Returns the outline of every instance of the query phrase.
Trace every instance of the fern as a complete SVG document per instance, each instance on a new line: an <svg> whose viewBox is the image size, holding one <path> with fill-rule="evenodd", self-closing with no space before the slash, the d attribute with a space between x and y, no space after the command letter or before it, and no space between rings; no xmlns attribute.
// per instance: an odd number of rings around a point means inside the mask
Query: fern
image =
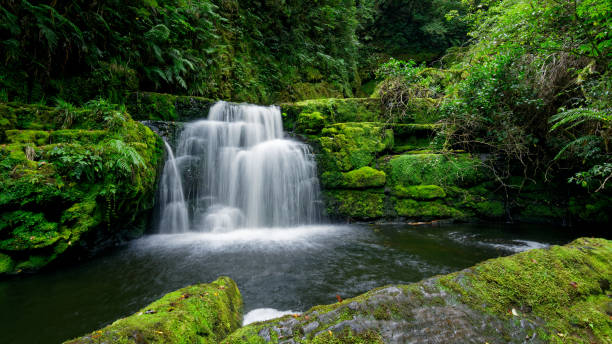
<svg viewBox="0 0 612 344"><path fill-rule="evenodd" d="M598 136L591 135L587 135L578 138L566 144L557 154L553 159L553 161L557 160L569 149L573 147L579 146L592 145L597 145L602 142L602 138Z"/></svg>
<svg viewBox="0 0 612 344"><path fill-rule="evenodd" d="M610 121L612 117L609 111L605 111L596 109L582 108L577 108L573 109L567 110L552 116L549 122L553 124L550 130L551 132L563 126L570 125L565 128L570 129L588 121Z"/></svg>

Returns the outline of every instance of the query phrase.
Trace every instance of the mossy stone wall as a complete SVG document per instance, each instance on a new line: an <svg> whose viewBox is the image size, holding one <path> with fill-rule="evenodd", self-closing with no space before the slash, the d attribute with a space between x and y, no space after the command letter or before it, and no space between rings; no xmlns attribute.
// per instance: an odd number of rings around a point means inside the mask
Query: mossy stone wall
<svg viewBox="0 0 612 344"><path fill-rule="evenodd" d="M527 181L523 178L511 178L509 189L502 189L477 155L464 152L444 150L436 136L440 126L435 123L407 123L420 116L407 117L402 123L389 122L380 106L380 100L375 98L356 98L352 99L320 99L281 104L285 129L291 131L294 136L310 144L315 151L327 213L331 218L343 221L375 221L398 220L411 222L436 221L510 220L564 224L575 222L607 223L612 209L612 199L609 195L577 193L569 196L559 190L568 190L568 185L554 185L540 181Z"/></svg>
<svg viewBox="0 0 612 344"><path fill-rule="evenodd" d="M0 238L0 274L34 271L56 261L76 256L86 256L122 240L139 236L144 232L149 212L153 207L158 168L164 154L161 139L145 126L132 120L129 114L117 109L103 107L79 108L65 110L35 105L0 103Z"/></svg>

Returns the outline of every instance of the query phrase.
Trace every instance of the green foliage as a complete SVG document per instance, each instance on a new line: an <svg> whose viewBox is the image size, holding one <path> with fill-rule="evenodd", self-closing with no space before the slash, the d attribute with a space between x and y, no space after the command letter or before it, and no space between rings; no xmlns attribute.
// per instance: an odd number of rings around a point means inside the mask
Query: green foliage
<svg viewBox="0 0 612 344"><path fill-rule="evenodd" d="M60 174L65 175L71 179L77 181L83 181L94 182L101 178L103 170L103 160L99 150L95 149L93 150L86 146L75 144L61 144L57 145L50 150L48 154L49 162L54 164Z"/></svg>
<svg viewBox="0 0 612 344"><path fill-rule="evenodd" d="M186 2L181 0L127 1L114 0L92 3L74 0L59 1L48 4L25 0L6 2L0 12L0 35L4 53L0 67L2 96L7 100L31 102L53 97L79 104L98 95L118 102L124 100L128 92L141 90L205 96L215 98L269 102L282 97L288 100L306 96L352 94L352 89L360 84L356 74L356 6L353 0L325 0L317 2L298 1L294 3L256 2L240 0L207 0Z"/></svg>
<svg viewBox="0 0 612 344"><path fill-rule="evenodd" d="M327 123L327 118L319 112L314 111L316 112L308 113L303 112L299 114L296 124L295 130L302 133L309 134L315 134L321 131L321 130Z"/></svg>
<svg viewBox="0 0 612 344"><path fill-rule="evenodd" d="M62 109L16 104L0 106L0 116L7 119L5 127L21 129L6 129L6 141L0 141L0 209L0 255L8 255L11 259L11 269L2 273L11 273L40 269L56 259L72 246L97 245L96 238L109 242L135 233L136 224L153 204L157 167L163 154L161 140L145 126L135 122L122 109L104 101L99 100L88 104L88 109L63 105ZM64 109L69 111L70 121L57 120L56 114L65 114ZM130 226L128 230L123 231L124 226Z"/></svg>
<svg viewBox="0 0 612 344"><path fill-rule="evenodd" d="M610 176L610 101L611 79L608 69L612 60L612 38L609 28L610 1L568 1L496 0L492 1L465 1L465 14L448 11L448 16L465 22L471 29L472 40L468 46L454 49L443 59L440 69L417 67L415 63L392 60L379 68L380 76L386 78L381 82L380 95L387 110L387 117L395 120L412 112L409 108L415 96L433 99L433 118L440 118L443 126L436 141L445 149L458 149L482 153L487 159L483 164L506 190L516 187L508 183L514 174L530 178L553 180L565 179L583 186L592 191L603 191Z"/></svg>

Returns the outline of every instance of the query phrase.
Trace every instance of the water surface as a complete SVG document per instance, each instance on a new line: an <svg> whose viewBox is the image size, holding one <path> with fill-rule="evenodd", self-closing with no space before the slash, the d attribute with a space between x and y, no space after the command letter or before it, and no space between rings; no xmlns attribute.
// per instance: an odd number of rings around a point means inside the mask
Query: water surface
<svg viewBox="0 0 612 344"><path fill-rule="evenodd" d="M190 284L211 281L222 275L230 276L237 282L244 299L245 312L262 308L298 312L316 305L336 302L336 293L346 299L385 284L414 282L433 275L453 272L487 259L554 244L564 244L579 236L588 235L583 231L541 226L475 225L422 226L390 225L352 225L348 226L312 226L271 230L241 230L217 234L207 233L147 236L83 264L29 276L21 276L0 281L0 343L49 343L60 342L92 331L136 311L167 293ZM253 314L265 314L271 310L261 310Z"/></svg>

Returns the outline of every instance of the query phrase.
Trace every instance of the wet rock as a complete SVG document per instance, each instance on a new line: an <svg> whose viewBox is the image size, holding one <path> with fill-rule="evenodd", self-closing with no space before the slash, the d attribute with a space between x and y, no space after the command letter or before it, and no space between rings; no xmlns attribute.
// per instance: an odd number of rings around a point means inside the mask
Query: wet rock
<svg viewBox="0 0 612 344"><path fill-rule="evenodd" d="M82 337L65 342L67 344L132 343L164 344L179 343L217 343L230 333L238 328L242 319L242 298L234 281L227 277L222 277L212 283L190 286L168 294L131 316L116 321L112 324L102 329ZM270 330L266 328L261 330L262 338L271 341Z"/></svg>
<svg viewBox="0 0 612 344"><path fill-rule="evenodd" d="M606 306L609 302L609 289L600 288L612 281L612 241L601 239L579 239L563 247L556 246L524 252L513 256L489 260L469 269L444 276L437 276L415 284L383 287L343 302L325 306L316 306L297 319L278 319L247 326L236 331L222 342L226 344L249 343L248 337L265 329L281 327L288 334L287 326L293 326L292 338L270 339L273 343L292 340L301 343L320 342L405 343L545 343L552 337L575 342L608 343L610 328ZM592 326L578 326L569 312L582 312L589 315ZM574 280L580 276L579 286L591 286L574 288L567 283L567 275ZM529 312L521 311L514 315L507 311L522 304Z"/></svg>

